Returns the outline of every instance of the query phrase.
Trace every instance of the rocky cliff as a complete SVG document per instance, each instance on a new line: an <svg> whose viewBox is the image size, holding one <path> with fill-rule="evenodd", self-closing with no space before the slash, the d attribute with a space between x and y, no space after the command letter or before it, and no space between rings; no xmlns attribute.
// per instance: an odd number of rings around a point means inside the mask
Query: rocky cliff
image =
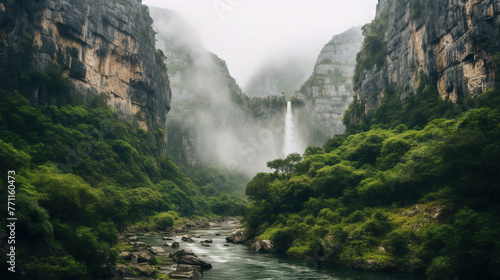
<svg viewBox="0 0 500 280"><path fill-rule="evenodd" d="M0 6L0 88L9 92L21 91L35 105L49 105L60 102L63 97L56 87L51 87L50 78L59 74L69 81L73 101L89 100L94 96L103 93L108 97L108 104L125 119L131 120L145 129L160 128L165 129L167 114L170 108L171 93L162 54L156 51L151 19L147 7L141 4L141 0L111 0L107 1L87 0L22 0L1 0Z"/></svg>
<svg viewBox="0 0 500 280"><path fill-rule="evenodd" d="M323 132L324 137L330 137L336 134L344 133L345 127L342 123L342 118L348 106L351 102L353 98L352 81L356 60L356 55L361 48L363 38L360 28L352 28L342 34L336 35L324 46L318 57L312 74L308 80L303 84L298 93L297 97L304 102L306 112L312 113L313 121L318 130ZM318 141L319 144L325 141Z"/></svg>
<svg viewBox="0 0 500 280"><path fill-rule="evenodd" d="M362 51L358 54L354 86L356 94L365 106L365 111L369 112L379 104L385 88L391 87L399 92L400 99L404 100L418 86L422 72L432 81L436 83L439 94L443 99L448 98L455 102L474 96L483 91L494 86L494 76L495 70L494 57L499 48L500 0L423 0L419 1L399 0L379 0L375 21L363 28L366 36Z"/></svg>

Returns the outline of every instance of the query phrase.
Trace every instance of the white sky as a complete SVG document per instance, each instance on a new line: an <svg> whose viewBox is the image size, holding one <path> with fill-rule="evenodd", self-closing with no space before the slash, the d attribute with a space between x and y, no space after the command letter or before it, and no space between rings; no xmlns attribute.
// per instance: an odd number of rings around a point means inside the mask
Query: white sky
<svg viewBox="0 0 500 280"><path fill-rule="evenodd" d="M206 49L216 54L227 62L230 73L242 87L256 70L268 59L274 60L294 56L307 56L313 64L315 59L324 45L330 40L332 36L343 32L353 26L360 26L372 20L375 14L376 5L378 0L237 0L143 0L143 4L175 10L184 16L189 23L199 32L201 40Z"/></svg>

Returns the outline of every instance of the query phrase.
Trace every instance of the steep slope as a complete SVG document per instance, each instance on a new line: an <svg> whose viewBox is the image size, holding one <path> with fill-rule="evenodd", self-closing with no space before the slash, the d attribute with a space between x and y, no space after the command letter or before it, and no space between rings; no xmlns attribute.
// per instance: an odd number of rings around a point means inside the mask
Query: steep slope
<svg viewBox="0 0 500 280"><path fill-rule="evenodd" d="M496 1L484 0L444 1L427 0L421 1L393 0L379 1L377 16L373 23L363 28L366 36L363 50L358 54L354 89L360 101L365 107L365 111L369 112L379 105L383 96L382 92L389 87L399 91L399 99L404 100L420 83L422 71L437 87L438 92L442 99L448 98L455 102L469 98L494 86L494 57L499 48L500 4Z"/></svg>
<svg viewBox="0 0 500 280"><path fill-rule="evenodd" d="M197 34L181 16L175 12L157 8L150 8L155 22L155 28L158 32L158 47L162 49L168 58L167 63L172 89L172 110L169 115L168 126L168 150L180 164L194 165L199 164L222 165L230 168L245 171L249 174L265 168L266 161L279 155L282 130L283 109L287 102L280 103L280 107L271 109L262 105L267 101L261 100L249 99L231 76L225 62L214 54L209 52L203 47ZM264 110L266 122L258 121Z"/></svg>
<svg viewBox="0 0 500 280"><path fill-rule="evenodd" d="M151 20L146 6L142 6L140 0L105 1L76 0L38 1L27 0L23 1L5 0L0 5L0 74L3 78L0 82L0 88L9 91L20 88L33 105L50 105L56 103L60 104L71 100L79 102L83 99L89 99L103 92L108 99L108 103L124 119L133 120L144 129L151 129L157 124L164 130L171 97L168 79L161 54L156 52ZM72 92L67 96L57 95L44 74L62 74L70 79Z"/></svg>
<svg viewBox="0 0 500 280"><path fill-rule="evenodd" d="M297 97L305 102L305 111L312 115L314 124L318 130L324 132L324 137L314 140L320 144L324 143L328 138L336 134L343 134L345 127L342 123L342 118L353 97L352 82L354 71L356 54L360 50L363 39L360 28L352 28L342 34L336 35L324 46L318 57L312 74L307 81L303 84L298 92Z"/></svg>

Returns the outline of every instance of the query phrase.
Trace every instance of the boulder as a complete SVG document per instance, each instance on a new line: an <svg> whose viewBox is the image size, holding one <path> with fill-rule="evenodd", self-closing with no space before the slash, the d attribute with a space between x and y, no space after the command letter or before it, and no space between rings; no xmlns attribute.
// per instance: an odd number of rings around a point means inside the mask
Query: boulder
<svg viewBox="0 0 500 280"><path fill-rule="evenodd" d="M248 240L248 234L245 229L239 228L241 229L235 229L226 237L226 241L236 243L242 243Z"/></svg>
<svg viewBox="0 0 500 280"><path fill-rule="evenodd" d="M250 248L253 251L266 253L269 252L275 252L274 245L272 241L268 240L261 240L263 241L258 241L252 244Z"/></svg>
<svg viewBox="0 0 500 280"><path fill-rule="evenodd" d="M134 267L139 271L141 275L151 277L155 275L156 273L156 271L147 264L145 263L141 264L134 265Z"/></svg>
<svg viewBox="0 0 500 280"><path fill-rule="evenodd" d="M189 242L191 243L195 242L189 235L186 235L182 236L181 240L185 242Z"/></svg>
<svg viewBox="0 0 500 280"><path fill-rule="evenodd" d="M121 264L117 264L115 268L119 275L123 278L124 276L133 275L133 271L132 271L125 265Z"/></svg>
<svg viewBox="0 0 500 280"><path fill-rule="evenodd" d="M137 256L137 263L148 263L154 259L153 253L151 251L147 250L141 250Z"/></svg>
<svg viewBox="0 0 500 280"><path fill-rule="evenodd" d="M178 261L181 257L189 255L195 255L192 251L184 249L182 249L174 252L170 252L168 257L173 259L174 261Z"/></svg>
<svg viewBox="0 0 500 280"><path fill-rule="evenodd" d="M179 264L176 271L170 273L170 277L174 279L198 279L202 277L201 267L192 265Z"/></svg>
<svg viewBox="0 0 500 280"><path fill-rule="evenodd" d="M203 269L211 269L212 265L209 263L198 258L192 251L183 249L173 252L169 253L169 258L171 258L179 264L196 265L200 266Z"/></svg>
<svg viewBox="0 0 500 280"><path fill-rule="evenodd" d="M161 239L165 240L170 241L174 240L172 238L168 237L164 237Z"/></svg>
<svg viewBox="0 0 500 280"><path fill-rule="evenodd" d="M165 253L165 250L162 248L158 246L152 246L151 248L151 252L155 254L156 255L160 254L161 253Z"/></svg>
<svg viewBox="0 0 500 280"><path fill-rule="evenodd" d="M178 261L179 264L196 265L200 266L203 269L212 269L212 265L209 263L203 260L202 260L195 255L193 254L194 255L190 255L182 256Z"/></svg>
<svg viewBox="0 0 500 280"><path fill-rule="evenodd" d="M202 241L201 244L201 245L206 247L210 247L210 244Z"/></svg>
<svg viewBox="0 0 500 280"><path fill-rule="evenodd" d="M173 242L171 246L173 248L179 248L179 242Z"/></svg>
<svg viewBox="0 0 500 280"><path fill-rule="evenodd" d="M202 243L213 243L213 240L209 239L202 241L200 242Z"/></svg>

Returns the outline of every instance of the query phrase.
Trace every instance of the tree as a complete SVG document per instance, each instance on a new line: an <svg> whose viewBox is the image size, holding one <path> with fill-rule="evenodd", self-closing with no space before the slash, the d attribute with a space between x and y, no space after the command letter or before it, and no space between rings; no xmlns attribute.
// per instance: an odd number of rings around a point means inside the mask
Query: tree
<svg viewBox="0 0 500 280"><path fill-rule="evenodd" d="M267 173L259 173L247 184L245 194L252 200L258 201L259 200L267 200L269 196L269 184L276 179L274 175Z"/></svg>
<svg viewBox="0 0 500 280"><path fill-rule="evenodd" d="M284 180L285 180L290 177L290 176L294 169L295 165L301 161L302 159L301 155L297 153L293 153L288 155L285 159L278 159L268 162L267 163L267 167L277 170L274 172L281 174Z"/></svg>

